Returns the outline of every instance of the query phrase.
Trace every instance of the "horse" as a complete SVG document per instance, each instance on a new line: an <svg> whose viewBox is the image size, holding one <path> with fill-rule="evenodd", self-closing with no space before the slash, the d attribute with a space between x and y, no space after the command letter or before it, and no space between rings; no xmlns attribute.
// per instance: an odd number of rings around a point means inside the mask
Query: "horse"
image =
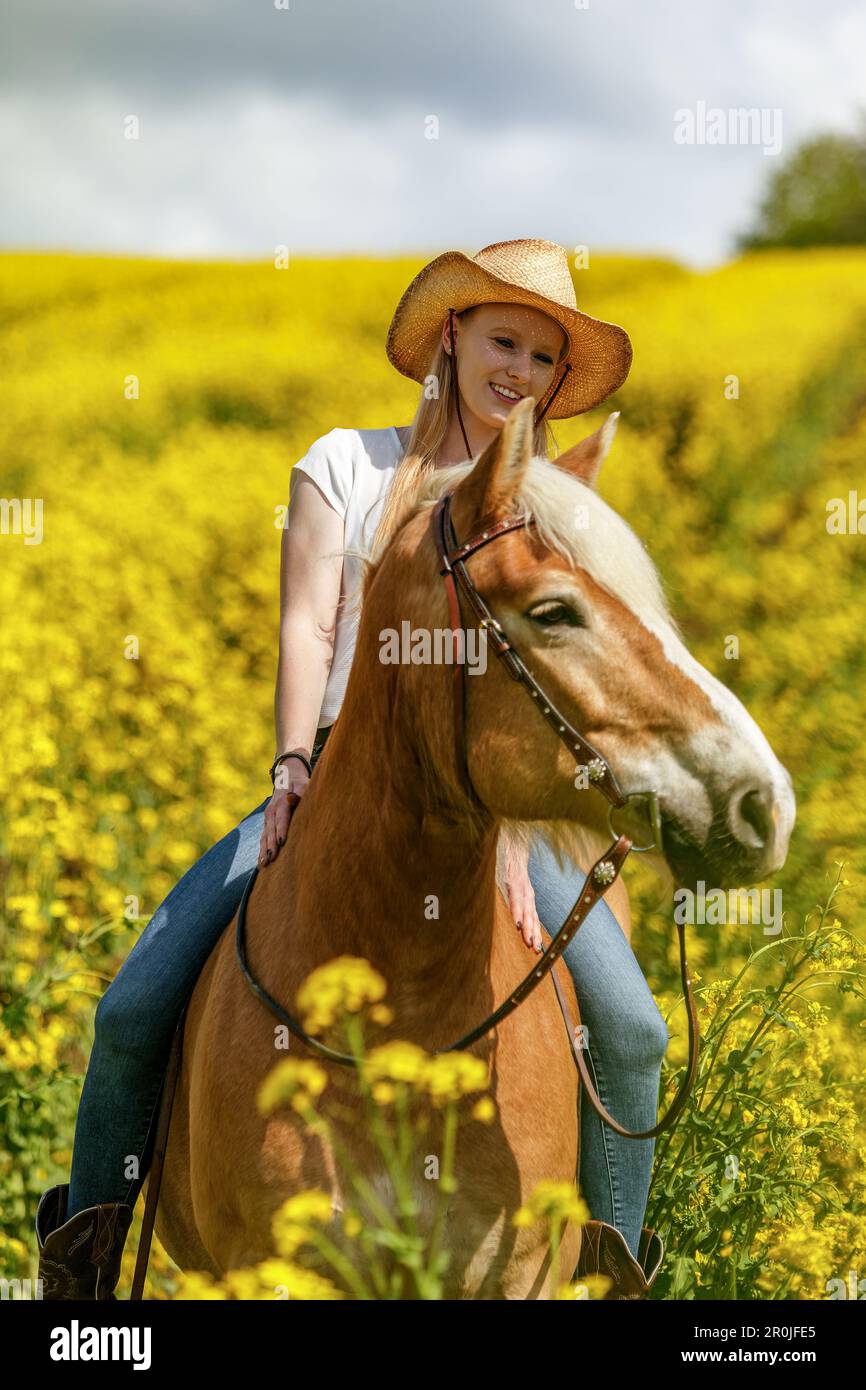
<svg viewBox="0 0 866 1390"><path fill-rule="evenodd" d="M432 471L406 510L391 541L366 569L356 647L343 706L275 861L259 872L249 899L245 928L248 966L272 997L292 1009L299 986L315 968L340 955L366 958L385 979L393 1017L375 1041L401 1038L434 1052L461 1038L511 992L538 959L516 931L497 880L497 848L502 825L533 823L564 845L570 832L607 841L605 804L595 789L576 789L575 760L498 660L466 678L465 768L454 736L451 665L382 661L382 635L406 621L428 632L450 627L431 518L436 501L447 492L458 539L515 514L533 523L504 532L471 556L472 577L516 650L568 718L603 755L625 791L655 789L668 868L678 883L755 883L782 866L795 816L791 778L742 704L686 651L647 551L630 527L598 494L596 482L616 418L554 460L532 455L532 398L524 399L477 460ZM234 919L213 950L191 995L155 1230L179 1268L220 1275L273 1254L272 1217L287 1198L315 1186L331 1194L335 1244L345 1197L334 1151L289 1108L259 1114L256 1092L276 1061L273 1020L237 968ZM446 1298L549 1299L557 1293L549 1238L542 1226L514 1225L511 1217L539 1181L574 1182L579 1140L578 1076L552 980L548 976L511 1015L470 1047L487 1064L496 1122L462 1125L442 1240L448 1256ZM346 1069L325 1060L330 1089L340 1098L339 1142L385 1203L396 1203L388 1174L362 1123L361 1101ZM418 1231L430 1233L436 1204L435 1184L421 1170L412 1176ZM581 1224L570 1219L562 1231L559 1266L567 1279L578 1264ZM570 978L560 963L571 1025L580 1020ZM424 916L431 893L439 900L438 919ZM317 1056L301 1041L298 1056Z"/></svg>

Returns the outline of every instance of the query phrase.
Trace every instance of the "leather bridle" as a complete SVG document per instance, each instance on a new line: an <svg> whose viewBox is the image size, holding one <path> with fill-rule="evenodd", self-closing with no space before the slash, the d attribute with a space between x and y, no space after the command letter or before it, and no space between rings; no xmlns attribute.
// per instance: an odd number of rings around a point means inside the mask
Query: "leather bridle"
<svg viewBox="0 0 866 1390"><path fill-rule="evenodd" d="M491 1019L498 1021L519 992L521 1001L551 968L574 936L591 909L617 878L629 852L662 851L661 820L657 797L653 791L623 792L608 761L570 722L530 672L466 570L466 560L500 536L530 526L533 519L517 516L498 519L460 545L457 540L451 515L451 493L445 493L433 508L433 531L447 596L454 668L454 739L461 770L473 801L483 806L473 785L469 767L466 734L467 680L460 640L464 635L460 596L465 597L475 620L512 679L526 689L537 709L585 771L587 787L595 787L609 802L608 824L615 840L591 869L580 896L536 968ZM664 1119L649 1131L627 1132L602 1105L586 1067L581 1048L575 1043L556 974L553 980L565 1019L575 1060L590 1102L603 1121L625 1138L651 1138L669 1127L679 1114L691 1090L698 1069L699 1027L686 953L684 924L678 923L681 977L688 1012L689 1062L684 1080ZM637 846L626 835L618 835L613 825L614 813L637 800L646 800L654 838L649 844Z"/></svg>
<svg viewBox="0 0 866 1390"><path fill-rule="evenodd" d="M482 806L471 781L466 744L466 665L460 658L460 637L464 636L459 594L464 596L484 634L513 679L527 690L536 708L573 754L585 760L587 783L601 792L610 804L609 817L635 799L648 798L656 837L651 845L638 846L611 826L614 841L591 869L582 890L565 922L530 972L494 1012L449 1046L436 1050L435 1055L468 1048L514 1011L550 972L586 918L618 876L629 852L660 848L658 805L654 793L623 793L607 760L563 715L529 671L468 574L465 561L499 536L532 524L523 517L505 517L462 544L457 543L450 512L451 494L445 494L433 508L432 525L446 590L455 662L455 741L460 764L473 799ZM555 971L552 978L565 1021L574 1058L591 1104L602 1120L623 1137L637 1139L653 1137L669 1127L683 1108L697 1074L699 1027L685 950L684 924L678 923L681 977L688 1010L689 1064L683 1081L664 1119L647 1131L628 1132L609 1114L598 1097L583 1056L583 1045L574 1038L564 997ZM256 980L247 966L244 939L247 904L259 869L256 864L246 884L237 915L236 952L240 968L254 995L295 1035L323 1058L347 1066L358 1067L358 1057L334 1050L308 1033ZM300 798L290 795L293 811Z"/></svg>

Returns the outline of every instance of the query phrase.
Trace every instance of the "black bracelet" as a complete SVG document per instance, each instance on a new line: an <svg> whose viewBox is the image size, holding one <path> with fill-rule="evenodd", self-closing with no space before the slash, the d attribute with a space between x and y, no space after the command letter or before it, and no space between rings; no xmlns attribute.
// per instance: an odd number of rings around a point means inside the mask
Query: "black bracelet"
<svg viewBox="0 0 866 1390"><path fill-rule="evenodd" d="M272 765L270 769L270 775L273 787L275 784L275 775L277 767L283 762L291 758L295 758L302 762L309 777L312 773L312 767L310 762L305 755L299 752L287 752L277 757Z"/></svg>

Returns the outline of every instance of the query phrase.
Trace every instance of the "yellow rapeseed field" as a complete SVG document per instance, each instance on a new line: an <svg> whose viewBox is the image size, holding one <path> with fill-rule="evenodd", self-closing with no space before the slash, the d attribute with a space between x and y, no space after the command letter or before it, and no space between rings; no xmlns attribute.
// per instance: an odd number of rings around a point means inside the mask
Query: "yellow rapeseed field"
<svg viewBox="0 0 866 1390"><path fill-rule="evenodd" d="M0 371L3 385L0 556L0 876L0 1277L35 1274L32 1218L40 1191L67 1178L77 1102L92 1035L93 1008L157 905L193 861L265 797L273 741L280 533L291 465L331 427L408 424L419 389L392 371L383 349L392 308L424 258L239 265L19 254L0 256ZM704 1056L694 1102L659 1148L647 1219L661 1230L670 1251L654 1297L824 1299L853 1269L866 1278L866 1142L859 1104L864 1079L863 910L866 903L866 765L862 751L866 616L866 534L828 531L828 502L866 503L866 251L757 254L704 274L658 259L600 257L574 273L579 305L630 330L635 362L626 385L599 413L553 426L563 448L619 408L622 422L601 488L651 548L692 651L746 703L795 779L799 820L783 874L785 932L770 939L755 925L691 928L691 959L699 977ZM636 950L672 1031L664 1093L672 1096L686 1052L671 915L635 866ZM151 1262L150 1296L265 1297L281 1281L298 1297L334 1297L331 1287L301 1265L249 1273L225 1286L182 1280L158 1248ZM15 502L42 500L42 540L27 544ZM120 1292L126 1293L135 1239L129 1240Z"/></svg>

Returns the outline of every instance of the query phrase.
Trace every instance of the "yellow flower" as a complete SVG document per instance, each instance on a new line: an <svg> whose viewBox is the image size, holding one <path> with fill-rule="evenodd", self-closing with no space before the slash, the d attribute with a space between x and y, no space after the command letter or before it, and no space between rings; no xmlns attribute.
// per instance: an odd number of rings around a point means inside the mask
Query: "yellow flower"
<svg viewBox="0 0 866 1390"><path fill-rule="evenodd" d="M262 1290L258 1275L254 1269L239 1269L226 1272L224 1283L231 1294L238 1300L249 1301L255 1300Z"/></svg>
<svg viewBox="0 0 866 1390"><path fill-rule="evenodd" d="M419 1084L436 1107L459 1100L461 1096L486 1089L489 1083L487 1064L479 1058L465 1053L456 1052L439 1054L430 1058L419 1080Z"/></svg>
<svg viewBox="0 0 866 1390"><path fill-rule="evenodd" d="M387 1004L374 1004L370 1010L370 1018L375 1023L382 1026L386 1026L393 1022L393 1011Z"/></svg>
<svg viewBox="0 0 866 1390"><path fill-rule="evenodd" d="M496 1117L496 1107L494 1101L488 1096L484 1096L477 1101L472 1109L471 1114L472 1118L482 1123L487 1124L493 1123Z"/></svg>
<svg viewBox="0 0 866 1390"><path fill-rule="evenodd" d="M547 1180L541 1182L535 1187L524 1205L519 1208L512 1219L514 1226L529 1227L542 1220L553 1221L571 1220L582 1226L590 1217L589 1209L573 1183Z"/></svg>
<svg viewBox="0 0 866 1390"><path fill-rule="evenodd" d="M347 1296L329 1280L314 1271L292 1266L285 1271L285 1276L281 1282L286 1287L289 1299L300 1301L334 1301L343 1299Z"/></svg>
<svg viewBox="0 0 866 1390"><path fill-rule="evenodd" d="M379 1079L415 1084L419 1081L429 1060L428 1054L420 1047L410 1042L396 1040L371 1049L364 1059L364 1074L370 1084Z"/></svg>
<svg viewBox="0 0 866 1390"><path fill-rule="evenodd" d="M268 1114L287 1102L300 1113L314 1102L323 1092L327 1084L327 1074L318 1063L305 1059L285 1059L272 1068L259 1087L257 1100L260 1113Z"/></svg>
<svg viewBox="0 0 866 1390"><path fill-rule="evenodd" d="M613 1282L611 1278L600 1274L587 1274L576 1280L562 1284L555 1294L555 1300L584 1301L596 1301L604 1299Z"/></svg>
<svg viewBox="0 0 866 1390"><path fill-rule="evenodd" d="M205 1272L190 1272L182 1276L179 1286L174 1295L175 1299L181 1301L227 1300L229 1296L226 1290L218 1285L210 1274Z"/></svg>
<svg viewBox="0 0 866 1390"><path fill-rule="evenodd" d="M332 1199L328 1194L320 1189L311 1189L297 1194L286 1200L279 1210L280 1216L287 1221L302 1222L318 1221L322 1222L330 1220L332 1213Z"/></svg>
<svg viewBox="0 0 866 1390"><path fill-rule="evenodd" d="M331 1197L321 1189L312 1189L297 1194L283 1203L272 1219L272 1228L278 1252L286 1258L291 1258L301 1246L309 1242L311 1226L315 1223L324 1224L330 1221L333 1215L333 1205Z"/></svg>
<svg viewBox="0 0 866 1390"><path fill-rule="evenodd" d="M377 1004L386 993L386 984L382 976L364 958L341 956L314 970L297 991L297 1005L307 1031L314 1035L333 1025L343 1012L358 1013L365 1004Z"/></svg>

